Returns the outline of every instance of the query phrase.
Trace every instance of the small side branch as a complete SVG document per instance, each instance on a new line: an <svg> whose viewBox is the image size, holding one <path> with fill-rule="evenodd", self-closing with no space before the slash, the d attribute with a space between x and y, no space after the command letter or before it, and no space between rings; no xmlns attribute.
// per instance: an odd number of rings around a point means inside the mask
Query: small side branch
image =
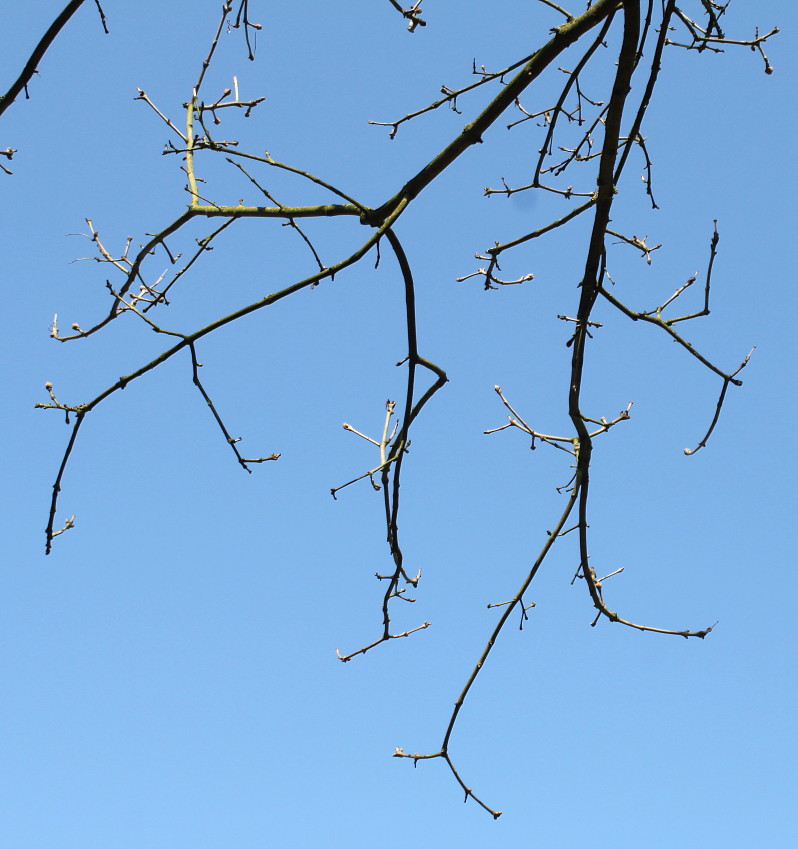
<svg viewBox="0 0 798 849"><path fill-rule="evenodd" d="M262 25L251 22L248 18L249 0L241 0L236 19L231 25L234 28L240 28L243 23L245 39L247 47L249 60L254 62L255 56L254 44L250 41L250 29L254 31L253 36L262 29Z"/></svg>
<svg viewBox="0 0 798 849"><path fill-rule="evenodd" d="M661 628L636 623L619 616L617 612L610 610L604 602L603 595L602 581L623 570L616 570L601 580L597 578L595 571L589 566L585 567L584 558L577 576L584 578L588 586L594 605L598 612L591 624L594 628L602 616L611 622L616 622L636 630L667 635L681 636L686 639L691 638L704 639L714 628L717 622L707 628L699 630L681 630ZM580 509L580 523L582 513Z"/></svg>
<svg viewBox="0 0 798 849"><path fill-rule="evenodd" d="M386 405L386 411L382 435L380 440L378 441L360 432L346 422L342 425L343 429L360 437L378 448L380 461L376 467L337 487L331 488L330 492L334 499L337 500L337 493L343 489L355 483L368 477L374 490L380 492L381 486L375 482L374 475L382 471L396 460L396 456L389 452L388 448L396 433L398 422L394 422L394 426L389 434L390 424L395 412L396 401L387 400Z"/></svg>
<svg viewBox="0 0 798 849"><path fill-rule="evenodd" d="M390 634L380 637L372 643L361 648L347 655L342 655L337 648L336 653L339 660L343 662L347 662L360 654L364 654L371 649L386 641L406 637L418 631L428 628L432 624L429 622L424 622L423 624L399 634Z"/></svg>
<svg viewBox="0 0 798 849"><path fill-rule="evenodd" d="M235 167L248 178L253 185L272 203L281 208L283 205L245 169L239 162L227 157L226 161ZM320 270L325 268L315 247L303 229L298 225L294 219L289 217L287 221L283 226L288 226L297 232L310 250Z"/></svg>
<svg viewBox="0 0 798 849"><path fill-rule="evenodd" d="M204 399L224 436L226 441L232 449L238 462L244 470L251 474L252 470L248 467L248 463L261 463L279 459L281 453L274 453L266 457L252 458L245 458L240 454L237 445L242 439L232 437L220 416L212 400L206 391L199 378L199 369L202 365L197 358L195 344L189 341L188 345L191 357L192 367L192 380Z"/></svg>
<svg viewBox="0 0 798 849"><path fill-rule="evenodd" d="M141 100L150 106L153 111L177 134L185 144L187 140L185 133L180 130L165 114L158 109L148 96L141 88L137 88L138 94L133 100Z"/></svg>
<svg viewBox="0 0 798 849"><path fill-rule="evenodd" d="M441 93L445 96L428 105L404 116L394 121L385 122L369 120L370 125L390 128L389 138L394 139L400 126L405 123L424 114L431 112L446 104L450 104L451 110L459 114L461 113L457 106L457 98L496 80L503 81L504 76L528 62L531 57L528 56L499 71L489 72L484 69L478 71L474 62L472 73L480 77L477 81L458 89L452 89L445 85L441 86Z"/></svg>
<svg viewBox="0 0 798 849"><path fill-rule="evenodd" d="M711 371L724 379L729 378L730 382L736 385L742 385L742 381L725 373L700 353L694 346L675 331L671 325L674 320L666 321L659 317L645 313L633 311L612 295L605 287L601 286L598 291L606 299L615 306L624 314L635 321L644 321L656 325L662 329L695 358Z"/></svg>
<svg viewBox="0 0 798 849"><path fill-rule="evenodd" d="M684 454L689 456L694 454L706 445L718 421L725 398L726 392L730 383L740 383L734 380L735 376L746 366L756 348L752 348L739 367L728 376L724 378L723 384L712 421L705 435L694 449L684 449Z"/></svg>
<svg viewBox="0 0 798 849"><path fill-rule="evenodd" d="M716 53L724 53L723 46L738 46L747 47L760 54L764 64L764 72L769 75L773 73L774 69L764 51L764 43L769 39L780 32L779 27L775 27L764 35L759 35L759 29L755 28L754 37L749 39L733 39L725 37L717 24L717 20L711 8L714 4L704 3L704 7L709 13L710 23L707 28L703 29L680 10L676 9L676 16L685 26L692 40L689 44L674 41L670 39L665 40L668 45L698 52L710 51ZM717 35L712 34L713 28Z"/></svg>
<svg viewBox="0 0 798 849"><path fill-rule="evenodd" d="M49 555L52 550L52 542L54 538L64 531L74 526L74 513L59 532L54 530L58 496L61 490L61 486L68 462L77 439L78 433L85 417L85 410L79 410L76 415L76 419L71 431L70 437L53 485L48 523L45 530L46 538L45 554Z"/></svg>
<svg viewBox="0 0 798 849"><path fill-rule="evenodd" d="M488 266L480 268L475 272L456 278L456 282L461 282L476 276L484 277L484 287L486 291L496 288L501 285L518 284L534 279L534 274L527 274L516 280L503 280L496 277L495 272L501 269L499 265L499 258L502 253L528 241L538 238L553 230L566 224L592 207L597 199L592 195L590 200L576 208L564 216L552 222L525 235L503 244L496 242L493 247L486 250L484 254L475 253L475 258L488 261Z"/></svg>
<svg viewBox="0 0 798 849"><path fill-rule="evenodd" d="M492 434L513 427L518 428L532 437L530 448L536 450L536 440L566 451L573 456L577 456L577 440L573 437L551 435L536 431L525 421L504 396L501 387L497 385L493 388L511 414L508 418L508 423L502 426L484 431L485 434ZM600 425L597 429L589 434L591 438L606 432L619 423L630 419L630 412L633 405L631 401L625 410L621 411L614 420L600 419L591 419L584 416L584 422Z"/></svg>
<svg viewBox="0 0 798 849"><path fill-rule="evenodd" d="M538 1L564 15L566 19L566 22L571 22L575 17L558 5L550 0L540 0Z"/></svg>
<svg viewBox="0 0 798 849"><path fill-rule="evenodd" d="M608 228L606 232L610 235L614 236L620 239L622 243L628 244L640 250L642 255L645 259L647 264L651 265L651 253L663 246L658 244L650 248L646 242L648 236L639 237L635 235L629 237Z"/></svg>

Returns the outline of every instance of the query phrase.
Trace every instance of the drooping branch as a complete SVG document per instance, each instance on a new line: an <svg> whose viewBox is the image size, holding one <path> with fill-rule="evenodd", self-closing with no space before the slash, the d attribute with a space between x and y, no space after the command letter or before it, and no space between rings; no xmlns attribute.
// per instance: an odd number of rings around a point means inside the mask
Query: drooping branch
<svg viewBox="0 0 798 849"><path fill-rule="evenodd" d="M587 252L581 284L581 292L572 342L571 373L568 401L569 416L576 432L576 464L574 490L579 499L579 539L581 572L585 577L594 605L601 610L603 602L593 580L589 579L588 522L589 471L592 453L592 439L581 408L581 395L589 321L599 289L605 255L605 237L616 190L615 169L624 107L631 88L631 79L635 69L640 29L640 9L637 0L623 0L623 35L612 92L604 128L604 136L598 170L596 199L593 227Z"/></svg>
<svg viewBox="0 0 798 849"><path fill-rule="evenodd" d="M375 489L381 489L383 496L388 547L394 564L394 572L385 575L377 573L378 579L388 581L382 604L383 632L380 638L354 652L344 655L338 652L338 658L345 662L397 636L390 633L390 602L396 598L412 601L405 596L401 583L417 586L421 572L412 578L405 570L403 553L399 542L398 525L401 471L409 440L410 427L428 401L448 382L445 372L436 365L420 356L418 346L414 281L409 261L400 241L392 229L387 229L384 234L398 262L403 281L405 296L405 318L407 337L407 357L397 365L407 364L406 395L402 422L389 442L388 435L388 424L395 407L394 402L388 402L385 425L380 442L370 439L380 450L380 465L354 480L369 477ZM421 366L432 372L436 378L419 400L415 401L415 379L417 366ZM381 486L376 486L372 476L379 472L381 477ZM342 487L337 487L331 491L334 497ZM428 627L428 622L412 631Z"/></svg>
<svg viewBox="0 0 798 849"><path fill-rule="evenodd" d="M562 513L553 530L547 533L547 538L530 570L526 576L514 597L503 605L504 609L472 671L457 699L445 731L440 751L427 754L410 754L397 747L393 757L411 758L416 762L420 760L442 758L446 762L455 778L465 793L465 799L471 798L496 819L501 816L502 811L491 808L466 785L455 766L449 751L452 734L461 710L469 693L488 658L507 622L517 607L523 604L522 599L535 577L555 542L561 535L576 502L577 492L574 488Z"/></svg>
<svg viewBox="0 0 798 849"><path fill-rule="evenodd" d="M205 389L199 377L199 369L202 365L197 358L195 345L192 341L188 346L190 351L192 368L192 381L201 394L223 434L226 441L232 449L240 466L251 475L252 471L247 464L258 464L279 459L280 453L273 453L269 456L256 458L245 458L240 454L237 445L242 439L232 437L220 416L212 400Z"/></svg>
<svg viewBox="0 0 798 849"><path fill-rule="evenodd" d="M740 385L741 381L735 379L736 375L747 365L753 353L754 348L751 349L737 369L729 375L724 377L723 383L712 421L706 433L695 448L691 449L684 448L684 454L688 456L692 455L705 446L717 423L719 418L729 384Z"/></svg>

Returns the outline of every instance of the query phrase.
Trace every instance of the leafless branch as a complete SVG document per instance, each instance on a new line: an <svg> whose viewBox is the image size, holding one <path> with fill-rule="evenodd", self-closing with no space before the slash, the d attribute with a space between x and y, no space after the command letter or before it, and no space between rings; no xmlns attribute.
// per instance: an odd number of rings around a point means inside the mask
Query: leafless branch
<svg viewBox="0 0 798 849"><path fill-rule="evenodd" d="M448 104L459 115L458 97L495 82L493 99L441 149L378 206L369 207L313 172L238 148L238 141L214 138L221 117L246 116L265 98L241 99L237 79L214 100L201 100L200 93L224 31L243 27L249 60L254 58L258 25L249 21L249 0L240 0L233 20L233 0L224 0L213 37L184 108L185 130L158 108L141 88L136 99L144 101L175 135L163 152L183 158L189 201L187 209L134 248L131 236L118 254L104 244L91 218L85 219L96 256L84 258L113 268L117 285L104 281L112 302L106 315L85 330L73 322L71 333L60 335L56 314L50 332L59 341L86 339L122 315L132 314L158 333L173 337L174 344L85 403L67 405L58 400L50 381L44 385L50 399L34 406L62 414L71 432L53 485L46 536L48 555L55 538L74 526L74 514L56 531L58 502L69 461L85 417L110 396L185 350L190 359L192 380L242 469L278 459L280 454L245 458L200 377L197 343L217 330L349 268L385 243L395 257L404 298L405 354L400 362L405 380L404 398L387 401L381 433L374 437L346 423L342 427L377 450L372 467L331 491L332 495L366 478L382 500L390 567L374 572L381 588L381 626L374 640L339 658L344 663L388 642L430 627L429 621L398 633L392 618L398 602L412 603L422 572L407 568L399 533L401 473L409 452L414 421L448 380L444 369L422 356L417 323L415 283L408 255L396 232L396 223L414 200L515 107L525 116L507 127L542 118L527 127L542 136L528 184L485 189L485 196L537 190L570 202L576 197L585 199L561 216L535 221L526 232L474 255L485 264L457 281L479 278L489 290L534 280L532 271L511 279L501 277L500 259L512 250L581 219L590 223L576 299L556 317L574 330L569 340L568 433L552 434L535 429L506 398L499 386L493 387L508 413L506 424L484 431L488 434L515 428L530 437L532 450L541 442L565 452L568 483L556 488L566 502L511 599L487 605L502 610L455 703L439 749L429 754L408 754L398 747L393 756L415 761L442 758L465 795L497 819L501 812L489 806L465 783L449 751L454 729L469 693L510 617L518 614L521 628L535 604L524 603L528 590L556 541L567 535L578 538L579 556L573 582L584 580L595 612L594 626L603 618L637 630L704 639L713 629L671 629L636 623L612 610L604 599L605 582L624 570L605 564L601 579L591 563L590 480L594 440L630 418L631 402L612 419L587 415L583 399L589 340L602 325L593 314L599 295L631 320L658 326L723 383L710 426L690 455L705 447L718 422L729 385L741 386L739 375L752 353L732 373L723 371L684 339L679 323L709 315L710 286L719 239L715 221L700 310L673 317L663 315L698 280L698 271L653 310L631 309L617 295L606 265L609 237L638 249L648 264L660 244L649 246L647 236L627 235L610 228L613 209L632 150L641 152L642 178L653 209L652 166L642 129L667 44L712 54L734 44L761 53L768 74L773 71L762 45L779 30L746 40L729 39L720 26L727 6L701 0L705 23L694 22L671 0L658 4L626 0L596 0L578 17L550 0L540 0L566 19L536 51L496 72L473 64L474 82L459 89L442 86L442 98L393 122L371 122L391 128L392 139L403 123ZM170 330L153 319L152 308L168 305L167 295L212 247L211 242L243 218L275 219L300 234L319 269L274 293L235 309L191 333ZM298 220L346 217L371 230L355 250L327 267ZM201 195L221 196L221 191L205 188L201 166L221 154L269 203L261 207L217 202ZM282 171L289 183L311 184L335 197L336 203L299 206L279 202L261 175L273 168ZM557 59L579 42L585 42L577 62L559 70L564 76L558 96L547 95L544 109L522 107L520 98L545 71L555 69ZM0 115L26 86L50 43L83 0L70 3L39 44L19 79L0 102ZM582 82L589 63L609 44L615 52L612 88L602 99ZM222 219L184 258L176 235L197 218ZM413 30L424 25L420 0L406 10L397 0L388 0ZM581 192L557 179L576 163L589 177ZM674 24L686 29L689 43L680 45L668 39ZM615 25L622 26L621 44L609 35ZM167 266L150 271L154 255ZM15 151L8 147L0 156L10 160Z"/></svg>

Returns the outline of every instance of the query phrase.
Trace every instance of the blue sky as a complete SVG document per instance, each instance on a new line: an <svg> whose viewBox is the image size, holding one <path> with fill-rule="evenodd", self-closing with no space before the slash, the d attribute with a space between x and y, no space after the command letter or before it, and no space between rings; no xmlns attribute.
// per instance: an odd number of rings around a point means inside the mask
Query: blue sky
<svg viewBox="0 0 798 849"><path fill-rule="evenodd" d="M503 816L496 822L463 796L442 762L400 762L391 751L436 751L451 709L498 615L485 605L511 597L560 511L569 469L559 451L536 450L516 431L482 435L507 420L492 386L499 384L523 416L548 433L567 428L568 328L555 316L576 310L585 227L563 230L507 258L506 277L535 273L532 283L485 293L478 279L454 282L480 265L473 253L539 226L568 202L482 196L484 187L528 178L541 139L529 125L506 133L503 120L416 201L396 226L416 275L420 349L451 378L417 423L403 475L401 532L409 571L424 570L414 603L395 612L397 632L430 620L432 627L342 665L334 654L353 650L379 636L381 588L372 575L389 567L379 496L364 482L331 500L329 490L376 464L373 448L340 425L378 435L387 398L400 398L404 347L401 279L386 251L377 270L371 260L227 328L199 344L204 384L247 454L283 453L279 461L242 473L193 385L188 357L179 357L112 397L88 418L65 479L59 509L77 523L43 556L49 495L68 434L60 414L32 409L50 380L62 402L84 402L167 346L141 322L123 320L88 340L60 345L48 338L49 323L89 325L107 310L106 267L73 259L92 255L85 217L113 250L169 223L188 202L178 160L160 155L168 130L134 95L142 87L161 109L179 120L217 18L219 2L123 4L106 0L110 36L103 35L92 3L77 13L41 64L29 94L5 113L0 146L20 149L3 179L5 241L0 270L7 303L4 361L5 564L0 595L0 818L5 845L27 849L437 846L636 847L793 846L796 748L794 493L790 423L796 416L792 269L797 11L788 2L731 5L728 31L742 36L781 27L767 49L774 75L745 47L712 57L670 50L645 128L660 211L648 211L637 164L629 163L612 225L662 244L649 268L627 245L612 246L608 261L620 297L639 308L652 308L706 263L714 218L721 234L709 315L685 335L726 369L757 348L706 449L685 458L710 423L720 386L665 337L599 305L584 394L595 415L611 418L633 400L632 417L596 443L591 514L592 550L598 572L625 571L606 583L610 607L635 620L673 628L718 627L703 641L638 633L594 618L585 586L569 584L579 559L573 542L555 549L532 587L530 620L505 631L459 718L451 752L465 780ZM471 62L499 68L528 54L560 20L541 4L426 1L427 27L410 36L388 1L251 5L259 32L256 63L248 63L239 33L224 36L207 85L215 93L237 76L242 97L267 97L250 119L228 118L223 130L247 146L316 173L376 207L457 133L486 100L482 92L402 126L395 140L367 120L390 121L471 80ZM248 221L230 229L178 292L163 322L188 331L311 272L314 263L301 241L276 222ZM7 11L0 70L9 83L61 4L39 0ZM363 236L355 221L334 219L306 225L326 262ZM246 181L209 163L205 172L218 199L257 201ZM260 175L282 203L320 203L318 191L271 173ZM614 58L604 50L586 84L592 98L604 98ZM524 96L529 109L546 102L560 79L554 71ZM174 243L185 251L212 228L204 221Z"/></svg>

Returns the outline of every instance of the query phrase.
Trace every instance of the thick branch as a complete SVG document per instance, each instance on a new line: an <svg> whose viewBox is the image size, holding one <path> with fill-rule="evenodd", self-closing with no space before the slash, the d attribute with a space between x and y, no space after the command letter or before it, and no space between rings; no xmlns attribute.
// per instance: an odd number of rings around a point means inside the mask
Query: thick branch
<svg viewBox="0 0 798 849"><path fill-rule="evenodd" d="M379 223L392 213L402 201L410 202L471 146L482 142L482 135L539 75L564 51L574 43L586 32L598 24L614 11L618 0L598 0L584 14L556 28L552 39L536 52L524 67L499 93L480 115L470 124L464 127L460 135L453 141L426 166L405 184L395 196L377 209L363 216L367 223Z"/></svg>

